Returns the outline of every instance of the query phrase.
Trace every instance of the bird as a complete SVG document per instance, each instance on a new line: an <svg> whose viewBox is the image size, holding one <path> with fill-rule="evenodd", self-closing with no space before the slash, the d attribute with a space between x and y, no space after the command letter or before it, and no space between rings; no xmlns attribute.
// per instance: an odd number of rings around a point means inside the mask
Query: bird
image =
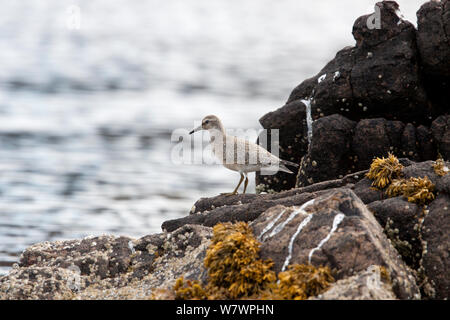
<svg viewBox="0 0 450 320"><path fill-rule="evenodd" d="M265 170L277 172L282 171L291 174L295 173L286 167L286 165L298 167L298 164L289 161L283 160L274 155L259 145L239 137L227 134L223 125L219 118L214 115L207 115L202 120L202 124L189 132L190 135L202 130L208 130L210 137L210 143L214 154L222 165L226 168L240 173L240 179L238 184L234 190L230 193L221 193L228 196L236 195L240 186L245 178L243 194L245 194L248 183L248 173Z"/></svg>

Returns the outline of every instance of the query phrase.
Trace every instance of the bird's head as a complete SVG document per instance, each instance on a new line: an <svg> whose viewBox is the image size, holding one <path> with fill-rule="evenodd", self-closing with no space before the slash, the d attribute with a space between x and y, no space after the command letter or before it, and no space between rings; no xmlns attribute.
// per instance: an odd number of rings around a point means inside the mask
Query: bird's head
<svg viewBox="0 0 450 320"><path fill-rule="evenodd" d="M223 132L223 128L222 124L220 120L217 116L213 115L209 115L205 117L204 117L201 125L190 132L191 135L195 132L202 130L211 130L213 129L218 130Z"/></svg>

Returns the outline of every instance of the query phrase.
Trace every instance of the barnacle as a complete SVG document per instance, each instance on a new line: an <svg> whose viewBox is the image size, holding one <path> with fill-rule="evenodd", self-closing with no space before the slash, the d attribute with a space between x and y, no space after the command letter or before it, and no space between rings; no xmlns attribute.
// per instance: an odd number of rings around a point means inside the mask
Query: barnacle
<svg viewBox="0 0 450 320"><path fill-rule="evenodd" d="M429 179L427 176L423 178L410 177L409 179L397 179L392 182L386 190L386 194L390 197L392 197L401 195L407 198L409 202L411 202L423 205L433 201L435 197L433 193L435 186Z"/></svg>
<svg viewBox="0 0 450 320"><path fill-rule="evenodd" d="M268 185L262 183L255 186L255 190L256 194L260 194L264 192L270 194L276 194L277 192L276 190L270 189Z"/></svg>
<svg viewBox="0 0 450 320"><path fill-rule="evenodd" d="M448 172L449 171L448 167L446 167L443 159L442 158L438 158L432 165L435 173L440 176L445 176Z"/></svg>
<svg viewBox="0 0 450 320"><path fill-rule="evenodd" d="M380 189L384 188L392 182L392 180L401 177L403 168L403 165L400 164L398 160L393 154L389 153L387 158L377 158L373 160L368 173L366 175L368 178L373 180L372 186Z"/></svg>

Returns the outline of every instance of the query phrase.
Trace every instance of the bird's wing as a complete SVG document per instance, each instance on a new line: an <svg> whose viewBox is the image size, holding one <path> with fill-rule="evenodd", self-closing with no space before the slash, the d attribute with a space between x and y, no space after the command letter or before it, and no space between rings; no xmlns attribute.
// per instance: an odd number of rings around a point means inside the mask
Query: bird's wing
<svg viewBox="0 0 450 320"><path fill-rule="evenodd" d="M277 164L280 162L280 159L272 154L261 146L247 140L237 137L233 137L232 141L236 146L235 159L236 163L241 163L245 160L245 164L255 164L261 166L269 166Z"/></svg>

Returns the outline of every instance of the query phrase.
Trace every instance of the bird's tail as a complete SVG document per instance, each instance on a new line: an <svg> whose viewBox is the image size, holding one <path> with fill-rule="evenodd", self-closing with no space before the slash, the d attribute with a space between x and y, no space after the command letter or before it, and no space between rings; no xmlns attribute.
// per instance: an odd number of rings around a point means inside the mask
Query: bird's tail
<svg viewBox="0 0 450 320"><path fill-rule="evenodd" d="M293 174L295 173L290 170L284 165L280 163L279 166L279 171L285 172L288 173Z"/></svg>
<svg viewBox="0 0 450 320"><path fill-rule="evenodd" d="M285 165L296 167L299 167L299 165L295 163L285 160L282 160L281 158L281 163Z"/></svg>
<svg viewBox="0 0 450 320"><path fill-rule="evenodd" d="M299 167L299 165L295 163L288 161L280 159L278 160L277 158L276 166L269 166L264 168L270 171L270 170L274 170L274 173L270 173L272 174L276 173L278 171L285 172L291 174L295 174L290 169L285 166L287 165L297 167Z"/></svg>

